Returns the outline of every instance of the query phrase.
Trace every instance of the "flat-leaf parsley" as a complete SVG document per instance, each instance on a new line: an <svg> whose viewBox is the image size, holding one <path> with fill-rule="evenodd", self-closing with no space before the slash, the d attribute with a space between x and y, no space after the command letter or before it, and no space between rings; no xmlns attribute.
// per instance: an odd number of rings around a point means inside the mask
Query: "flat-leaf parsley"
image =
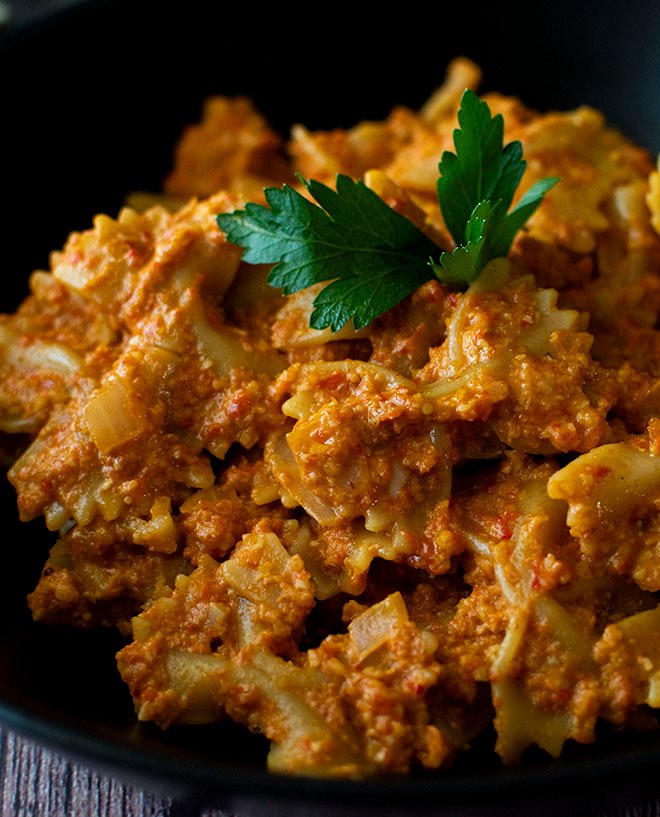
<svg viewBox="0 0 660 817"><path fill-rule="evenodd" d="M501 115L492 116L488 104L470 90L464 91L458 116L460 128L454 131L455 154L445 150L439 163L438 198L445 224L457 245L452 252L441 252L439 247L410 221L389 206L364 184L341 174L337 176L336 191L315 180L301 179L313 202L289 186L265 189L266 206L249 203L243 210L217 215L217 223L231 242L244 248L244 261L256 264L274 264L268 282L289 294L321 282L329 282L316 297L310 321L312 328L337 330L352 319L357 330L365 326L434 276L446 283L460 287L471 283L490 260L507 255L516 234L536 209L547 191L558 181L554 178L543 179L530 188L512 211L508 212L526 166L519 141L503 145L503 120Z"/></svg>
<svg viewBox="0 0 660 817"><path fill-rule="evenodd" d="M245 210L218 216L218 223L232 242L245 248L244 260L249 263L275 263L268 281L288 294L324 281L332 281L316 297L309 325L315 328L331 327L334 332L352 318L357 330L398 303L431 277L428 260L439 248L406 218L388 206L380 197L361 182L339 174L336 192L317 181L305 181L305 186L318 206L290 187L270 188L265 191L268 207L247 203Z"/></svg>

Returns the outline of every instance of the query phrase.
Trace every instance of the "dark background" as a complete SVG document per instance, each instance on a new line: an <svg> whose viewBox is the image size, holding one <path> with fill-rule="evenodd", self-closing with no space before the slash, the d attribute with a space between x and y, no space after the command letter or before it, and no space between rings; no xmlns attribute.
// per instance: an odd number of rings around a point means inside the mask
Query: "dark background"
<svg viewBox="0 0 660 817"><path fill-rule="evenodd" d="M255 6L247 2L193 0L172 4L143 0L84 0L48 22L47 2L16 1L16 23L42 20L26 34L21 24L0 33L0 160L3 168L6 212L0 227L0 260L14 300L22 294L21 284L32 267L45 266L49 249L60 247L70 229L85 228L96 211L115 213L128 189L156 189L171 162L172 149L183 124L199 118L201 99L211 93L248 94L283 134L297 120L313 128L349 126L362 118L383 118L394 104L420 105L442 79L447 62L463 53L484 66L484 89L515 94L540 109L569 108L585 102L603 109L611 122L654 152L660 151L660 8L656 0L591 4L560 0L517 3L476 2L398 3L391 10L354 3L308 4L297 9L281 3Z"/></svg>

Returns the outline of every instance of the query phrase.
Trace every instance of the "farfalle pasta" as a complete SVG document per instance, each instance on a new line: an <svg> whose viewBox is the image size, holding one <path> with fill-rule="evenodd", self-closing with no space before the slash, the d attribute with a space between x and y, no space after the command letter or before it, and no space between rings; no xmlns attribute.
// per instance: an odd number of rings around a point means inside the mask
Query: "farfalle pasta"
<svg viewBox="0 0 660 817"><path fill-rule="evenodd" d="M465 291L432 279L359 331L349 321L337 332L309 327L318 285L287 296L268 284L268 266L248 264L219 228L215 216L264 199L263 187L297 184L297 172L331 185L337 173L359 179L445 251L453 245L435 198L438 161L451 144L461 93L481 82L479 68L462 58L451 65L445 82L419 113L398 106L385 120L325 133L295 126L287 143L245 99L211 98L200 123L184 132L162 194L133 193L117 218L102 215L51 256L50 270L32 273L29 294L14 314L0 317L0 432L22 520L43 519L55 542L29 602L37 626L117 627L127 640L116 659L140 718L167 728L232 719L269 738L271 771L322 776L360 777L445 768L484 731L504 763L517 763L532 744L557 757L567 741L592 742L600 720L622 727L655 724L660 701L660 332L660 187L655 162L590 108L539 114L514 98L485 94L490 109L503 115L507 138L520 140L528 163L520 193L545 176L561 177L512 244L508 257L495 259Z"/></svg>

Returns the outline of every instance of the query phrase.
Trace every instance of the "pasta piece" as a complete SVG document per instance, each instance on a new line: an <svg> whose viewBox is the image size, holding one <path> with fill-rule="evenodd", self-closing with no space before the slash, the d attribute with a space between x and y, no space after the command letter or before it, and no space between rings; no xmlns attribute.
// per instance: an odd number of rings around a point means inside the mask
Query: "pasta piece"
<svg viewBox="0 0 660 817"><path fill-rule="evenodd" d="M152 551L164 553L175 553L178 547L178 530L172 515L170 498L166 496L159 496L154 499L151 507L149 520L133 519L130 524L132 541L137 545L141 545Z"/></svg>
<svg viewBox="0 0 660 817"><path fill-rule="evenodd" d="M660 156L658 162L658 168L651 173L649 177L649 189L647 194L646 201L652 215L652 225L656 232L660 235Z"/></svg>
<svg viewBox="0 0 660 817"><path fill-rule="evenodd" d="M7 325L0 324L0 372L2 376L2 385L0 389L0 430L11 434L22 433L35 434L43 424L54 405L65 402L69 397L72 381L82 362L80 355L62 344L56 342L21 336Z"/></svg>
<svg viewBox="0 0 660 817"><path fill-rule="evenodd" d="M338 172L360 179L370 169L386 167L401 147L409 142L416 132L428 129L410 110L399 107L392 111L388 119L383 122L363 122L348 130L317 131L312 132L299 123L291 129L291 139L288 149L293 161L294 169L306 178L313 178L328 184L333 183Z"/></svg>
<svg viewBox="0 0 660 817"><path fill-rule="evenodd" d="M21 516L26 519L58 511L48 523L54 530L70 519L83 526L98 518L109 521L127 514L149 517L156 497L167 496L179 503L195 488L209 487L214 480L208 459L185 445L167 429L167 382L177 358L161 349L143 349L130 347L118 360L105 382L97 389L92 381L81 382L78 394L60 411L54 414L33 443L11 468L9 476L17 491ZM144 442L144 450L133 446L134 441ZM43 453L47 447L50 457L44 460Z"/></svg>
<svg viewBox="0 0 660 817"><path fill-rule="evenodd" d="M374 557L410 562L414 560L437 572L449 569L450 562L442 547L440 532L434 527L450 492L453 453L450 439L443 425L426 416L425 403L411 382L378 365L345 361L335 364L319 363L302 366L290 388L294 395L282 406L285 413L298 419L290 433L279 432L268 441L265 461L280 486L284 506L301 506L322 527L343 527L351 544L340 559L335 548L333 557L335 577L343 589L360 587ZM364 528L349 523L363 516ZM326 534L321 530L321 551Z"/></svg>
<svg viewBox="0 0 660 817"><path fill-rule="evenodd" d="M46 421L53 408L69 400L78 373L86 364L103 365L105 356L113 354L108 350L119 341L110 318L97 312L90 304L58 282L52 275L38 270L30 278L31 292L14 315L0 318L0 429L11 434L20 433L34 435Z"/></svg>
<svg viewBox="0 0 660 817"><path fill-rule="evenodd" d="M2 323L13 333L47 343L62 345L82 358L107 347L111 347L121 342L116 314L99 310L96 304L60 281L51 273L37 269L29 278L30 293L13 315L2 316Z"/></svg>
<svg viewBox="0 0 660 817"><path fill-rule="evenodd" d="M647 178L639 178L616 189L612 197L609 229L599 240L597 256L597 275L582 288L564 293L564 300L590 312L593 332L604 335L616 330L621 321L632 321L638 326L648 328L656 324L660 310L660 237L653 229L645 199L648 189Z"/></svg>
<svg viewBox="0 0 660 817"><path fill-rule="evenodd" d="M595 655L603 667L603 671L613 704L612 720L622 723L634 707L644 704L656 708L660 707L660 652L658 648L658 637L660 625L660 608L656 606L652 609L634 614L609 625L605 630L601 639L596 646Z"/></svg>
<svg viewBox="0 0 660 817"><path fill-rule="evenodd" d="M284 369L284 361L276 354L271 351L260 350L251 344L247 335L235 329L221 325L213 325L205 314L201 303L191 316L193 331L202 355L213 364L215 373L221 377L230 375L232 369L241 368L274 376Z"/></svg>
<svg viewBox="0 0 660 817"><path fill-rule="evenodd" d="M113 308L113 313L129 297L135 282L135 277L153 257L158 239L169 226L169 216L163 209L155 208L142 215L126 207L115 220L105 215L96 215L92 229L70 235L63 250L52 254L51 267L54 278L87 300Z"/></svg>
<svg viewBox="0 0 660 817"><path fill-rule="evenodd" d="M85 527L75 526L61 536L51 550L36 588L29 596L29 604L35 620L52 624L65 624L85 628L102 627L119 627L123 632L130 633L130 620L145 604L170 593L177 575L190 572L190 563L178 553L171 553L125 544L130 535L113 524L101 522Z"/></svg>
<svg viewBox="0 0 660 817"><path fill-rule="evenodd" d="M265 734L273 743L268 759L270 770L330 776L366 776L381 770L407 770L414 759L433 767L445 761L451 750L438 729L430 724L423 698L440 671L431 658L435 643L425 638L410 620L401 596L394 594L351 621L347 635L328 637L320 646L288 662L278 655L285 647L302 608L308 576L300 570L300 557L290 557L273 535L247 537L222 566L205 557L191 577L179 580L173 597L157 602L134 622L136 641L119 652L119 666L133 693L141 718L169 722L197 723L216 718L223 708L235 719ZM170 630L173 635L165 642L162 635ZM195 617L188 612L194 598Z"/></svg>
<svg viewBox="0 0 660 817"><path fill-rule="evenodd" d="M119 667L135 698L141 719L153 719L164 725L173 722L199 722L200 714L196 704L201 703L205 711L222 712L223 706L218 690L207 684L209 700L189 700L187 693L187 684L193 671L186 668L190 662L177 658L183 654L213 657L208 662L196 665L212 675L228 671L220 659L234 660L243 649L246 659L257 649L287 655L293 651L304 620L313 603L310 583L299 556L290 557L275 534L246 534L225 563L219 564L208 556L201 557L197 568L188 576L179 577L172 595L153 604L133 622L135 641L123 649L118 657Z"/></svg>
<svg viewBox="0 0 660 817"><path fill-rule="evenodd" d="M90 434L100 452L106 454L144 434L148 425L146 404L143 400L144 395L135 391L121 378L110 380L98 390L84 408L84 419Z"/></svg>
<svg viewBox="0 0 660 817"><path fill-rule="evenodd" d="M180 506L180 522L185 535L184 554L196 565L205 553L218 560L229 553L243 534L253 531L258 527L263 530L269 527L283 535L286 528L285 521L296 528L293 537L297 532L297 523L290 519L291 513L275 501L279 495L272 497L263 497L256 486L262 476L263 467L258 467L244 458L226 469L213 487L192 493Z"/></svg>
<svg viewBox="0 0 660 817"><path fill-rule="evenodd" d="M463 57L457 57L449 63L444 84L437 89L425 103L420 112L420 118L432 124L440 123L447 118L454 115L458 109L461 97L465 89L469 88L476 91L481 81L482 72L478 65Z"/></svg>
<svg viewBox="0 0 660 817"><path fill-rule="evenodd" d="M276 348L284 350L295 350L308 347L316 347L331 342L335 343L342 340L353 340L366 336L366 330L356 332L351 321L347 322L343 327L336 332L332 332L329 328L318 330L310 327L310 318L313 308L313 301L323 286L317 285L299 291L288 297L278 312L272 331L273 342Z"/></svg>
<svg viewBox="0 0 660 817"><path fill-rule="evenodd" d="M660 487L660 458L644 438L635 438L627 441L598 447L574 460L551 478L548 484L549 495L568 502L568 522L571 532L579 541L581 550L586 557L603 565L612 574L632 577L644 590L660 591L660 571L658 567ZM653 425L650 434L658 434Z"/></svg>
<svg viewBox="0 0 660 817"><path fill-rule="evenodd" d="M506 763L517 762L525 748L533 743L558 758L565 741L572 738L580 742L593 742L595 724L601 708L601 694L598 668L592 654L595 635L549 595L543 594L534 600L528 613L522 622L514 620L515 630L509 629L493 669L493 700L496 710L495 725L498 732L497 751ZM511 671L517 662L516 673Z"/></svg>
<svg viewBox="0 0 660 817"><path fill-rule="evenodd" d="M318 524L312 519L303 519L289 546L290 551L300 554L314 582L316 598L323 600L344 592L357 597L366 590L372 565L379 560L426 570L432 575L442 575L453 569L455 557L463 551L463 543L447 533L445 526L446 503L440 503L429 516L423 536L414 536L407 524L395 525L391 532L374 532L367 529L361 520L326 527Z"/></svg>
<svg viewBox="0 0 660 817"><path fill-rule="evenodd" d="M81 356L63 344L45 341L35 337L32 343L21 343L18 333L12 330L9 326L0 324L0 345L3 363L12 367L21 368L28 372L41 369L48 371L55 375L69 376L78 371L82 362Z"/></svg>
<svg viewBox="0 0 660 817"><path fill-rule="evenodd" d="M563 588L581 575L579 556L565 527L565 509L560 501L549 498L546 491L547 480L557 468L549 463L538 465L520 454L510 453L502 464L487 467L476 481L456 484L450 526L465 539L472 558L465 579L473 591L458 602L455 614L447 628L446 660L453 663L466 697L470 680L491 683L497 733L496 750L507 764L517 762L525 749L534 743L555 756L569 738L584 742L590 742L603 699L599 671L591 652L597 638L593 611L597 603L595 594L583 593L573 600L563 596Z"/></svg>
<svg viewBox="0 0 660 817"><path fill-rule="evenodd" d="M611 434L606 415L614 400L614 391L589 354L592 339L584 330L584 322L575 311L556 308L557 293L552 290L537 290L529 276L512 282L509 278L509 265L505 260L495 260L463 296L458 296L458 304L448 321L446 339L441 346L431 350L431 360L417 376L424 384L422 394L435 402L435 413L450 419L487 421L499 439L508 446L531 453L551 454L557 451L586 450L607 439Z"/></svg>
<svg viewBox="0 0 660 817"><path fill-rule="evenodd" d="M660 378L634 368L630 364L625 363L615 372L614 377L617 387L618 393L613 413L621 417L624 423L625 432L635 434L642 434L647 428L660 414Z"/></svg>
<svg viewBox="0 0 660 817"><path fill-rule="evenodd" d="M392 629L408 620L408 616L405 603L400 593L393 593L378 604L368 608L354 619L349 626L349 630L352 642L357 651L357 658L359 663L363 662L373 653L378 650L389 642Z"/></svg>
<svg viewBox="0 0 660 817"><path fill-rule="evenodd" d="M280 154L281 140L256 111L250 101L241 97L234 99L218 96L209 98L205 103L200 124L188 126L176 147L175 165L165 182L165 190L168 194L187 198L193 196L210 196L220 189L233 188L249 202L260 196L263 187L281 183L291 176L288 165Z"/></svg>
<svg viewBox="0 0 660 817"><path fill-rule="evenodd" d="M527 186L545 176L558 176L562 179L529 222L528 229L531 234L580 254L588 254L594 250L599 236L608 229L608 220L603 211L603 204L610 200L620 186L648 175L650 168L647 154L607 126L602 115L593 109L583 106L569 113L553 113L532 117L522 109L519 119L510 107L506 110L507 138L521 139L527 164L525 179L518 192L522 195Z"/></svg>
<svg viewBox="0 0 660 817"><path fill-rule="evenodd" d="M418 289L405 301L376 320L367 330L367 336L371 345L370 361L386 367L407 378L412 378L416 371L427 364L429 357L429 349L442 343L445 337L445 323L451 308L450 304L455 294L450 292L437 281L430 281Z"/></svg>

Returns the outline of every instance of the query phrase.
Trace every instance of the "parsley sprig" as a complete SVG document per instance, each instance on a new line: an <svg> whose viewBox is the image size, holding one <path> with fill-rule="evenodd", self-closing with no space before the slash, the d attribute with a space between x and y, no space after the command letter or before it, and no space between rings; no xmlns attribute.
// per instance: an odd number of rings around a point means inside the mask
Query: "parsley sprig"
<svg viewBox="0 0 660 817"><path fill-rule="evenodd" d="M491 259L507 256L514 237L541 203L543 197L557 182L558 178L546 178L537 182L523 195L515 208L507 213L526 168L520 141L515 141L503 146L504 124L501 114L492 117L488 104L469 89L463 95L458 116L460 128L454 131L455 154L445 150L439 165L440 176L437 182L437 193L444 221L457 246L452 253L443 253L438 264L432 264L438 278L449 283L462 284L471 282Z"/></svg>
<svg viewBox="0 0 660 817"><path fill-rule="evenodd" d="M492 116L488 104L470 90L464 91L458 116L460 128L454 131L455 154L445 150L439 163L438 198L445 223L457 246L452 252L439 252L439 247L405 217L387 205L378 195L363 184L339 173L336 182L336 191L315 180L301 179L313 202L290 186L265 189L266 206L250 203L243 210L217 215L217 223L231 242L244 248L243 261L256 264L274 264L268 282L289 294L322 282L329 282L316 297L309 325L317 329L329 327L335 332L351 319L356 329L364 327L434 276L446 283L464 287L474 280L490 260L507 255L516 233L538 207L544 195L558 180L550 177L537 182L523 195L515 208L508 212L526 166L519 141L503 146L503 120L501 115Z"/></svg>
<svg viewBox="0 0 660 817"><path fill-rule="evenodd" d="M428 260L439 248L406 218L391 208L375 193L360 182L338 174L336 192L318 181L303 181L318 206L290 187L270 188L265 191L268 207L247 203L245 210L218 216L218 224L227 233L229 240L245 249L243 259L249 263L276 263L269 276L269 282L289 294L320 282L331 281L316 297L310 323L313 328L331 327L334 332L352 318L356 329L362 328L383 312L393 307L431 277Z"/></svg>

